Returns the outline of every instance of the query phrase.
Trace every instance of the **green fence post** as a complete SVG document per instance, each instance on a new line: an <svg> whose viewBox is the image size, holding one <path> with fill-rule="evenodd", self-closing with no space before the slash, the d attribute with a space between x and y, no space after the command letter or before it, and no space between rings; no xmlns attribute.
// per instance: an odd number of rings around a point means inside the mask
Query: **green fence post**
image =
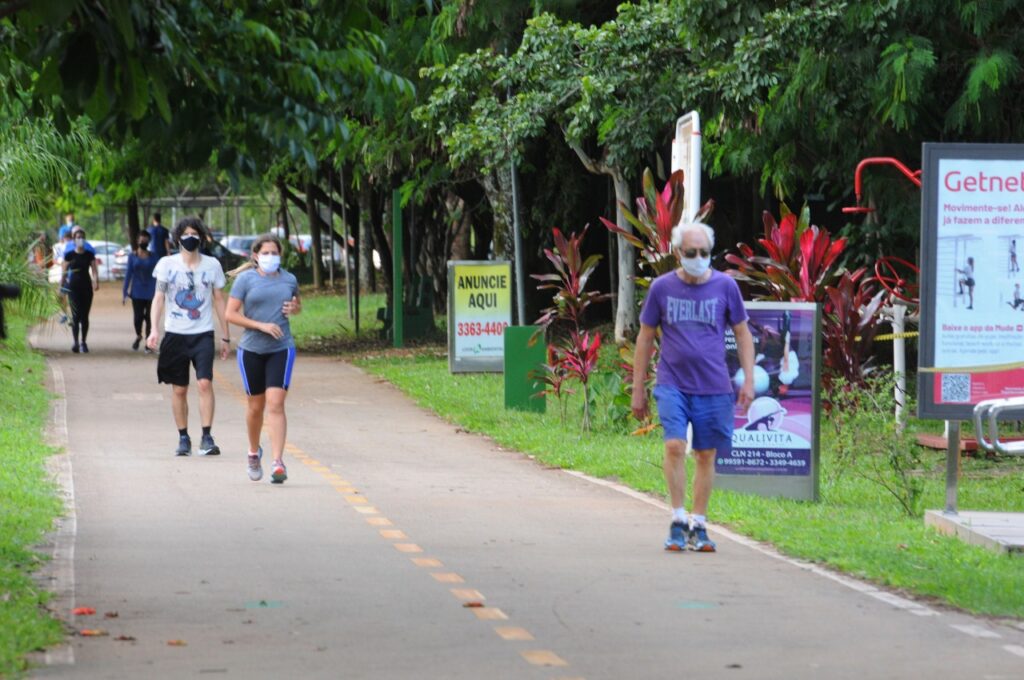
<svg viewBox="0 0 1024 680"><path fill-rule="evenodd" d="M395 188L392 195L393 239L392 243L393 257L393 300L392 319L393 347L398 348L404 347L403 336L404 306L403 277L403 243L402 220L400 192Z"/></svg>
<svg viewBox="0 0 1024 680"><path fill-rule="evenodd" d="M543 390L544 385L537 376L544 370L543 366L547 361L547 349L543 332L531 346L530 340L538 328L534 326L509 326L504 329L504 382L505 408L544 413L546 409L546 394L537 394Z"/></svg>

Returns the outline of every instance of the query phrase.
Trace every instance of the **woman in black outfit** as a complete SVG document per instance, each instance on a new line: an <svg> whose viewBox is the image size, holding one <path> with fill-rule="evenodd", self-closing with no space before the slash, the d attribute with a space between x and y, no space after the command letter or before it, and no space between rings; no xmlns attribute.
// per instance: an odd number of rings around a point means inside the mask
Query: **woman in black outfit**
<svg viewBox="0 0 1024 680"><path fill-rule="evenodd" d="M72 352L88 353L88 347L86 343L89 326L89 317L94 291L98 290L99 279L95 253L85 248L85 231L80 229L74 233L74 248L64 255L62 288L67 290L72 316L72 330L74 341Z"/></svg>

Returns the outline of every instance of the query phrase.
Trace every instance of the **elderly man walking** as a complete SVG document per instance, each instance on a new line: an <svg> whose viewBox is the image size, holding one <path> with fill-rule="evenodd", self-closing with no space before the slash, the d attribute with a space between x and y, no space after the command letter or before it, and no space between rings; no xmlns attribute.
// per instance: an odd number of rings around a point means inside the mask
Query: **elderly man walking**
<svg viewBox="0 0 1024 680"><path fill-rule="evenodd" d="M708 536L706 526L707 509L712 489L716 451L731 446L735 402L745 409L754 397L753 379L754 347L740 290L732 278L709 267L714 240L714 230L701 223L685 223L673 229L672 245L681 267L654 279L642 309L634 359L632 410L637 419L645 420L649 412L645 382L657 332L661 331L660 355L653 392L664 431L665 450L663 468L673 508L669 536L664 546L667 551L683 551L689 546L697 552L715 552L717 546ZM737 398L734 393L726 362L725 334L732 327L745 380ZM692 426L692 449L696 464L692 495L692 515L686 511L687 474L685 464L688 426Z"/></svg>

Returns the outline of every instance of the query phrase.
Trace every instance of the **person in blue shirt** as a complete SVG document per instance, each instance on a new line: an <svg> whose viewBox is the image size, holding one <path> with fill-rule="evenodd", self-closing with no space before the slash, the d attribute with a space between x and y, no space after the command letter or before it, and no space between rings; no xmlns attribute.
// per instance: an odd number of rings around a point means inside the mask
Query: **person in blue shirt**
<svg viewBox="0 0 1024 680"><path fill-rule="evenodd" d="M152 222L147 231L150 239L149 252L154 255L156 260L162 258L170 253L170 231L161 224L161 214L155 211L152 216Z"/></svg>
<svg viewBox="0 0 1024 680"><path fill-rule="evenodd" d="M281 241L270 233L256 239L250 261L230 273L237 276L231 289L226 311L227 322L245 329L238 346L237 359L248 402L246 421L249 442L248 475L253 482L263 478L261 437L265 417L272 455L271 483L281 484L288 478L283 458L287 424L284 405L292 374L296 351L290 331L290 317L301 312L298 284L294 275L280 268L282 250Z"/></svg>
<svg viewBox="0 0 1024 680"><path fill-rule="evenodd" d="M57 236L58 241L66 242L70 240L72 230L76 227L74 214L69 212L65 216L65 220L64 224L60 225L58 229Z"/></svg>
<svg viewBox="0 0 1024 680"><path fill-rule="evenodd" d="M123 288L123 304L131 297L133 312L133 322L136 336L132 346L133 352L138 350L143 337L142 332L144 322L146 337L152 330L151 307L156 287L156 281L153 274L158 258L149 252L150 237L148 232L141 232L138 237L136 251L129 254ZM147 346L144 353L151 354L152 350Z"/></svg>

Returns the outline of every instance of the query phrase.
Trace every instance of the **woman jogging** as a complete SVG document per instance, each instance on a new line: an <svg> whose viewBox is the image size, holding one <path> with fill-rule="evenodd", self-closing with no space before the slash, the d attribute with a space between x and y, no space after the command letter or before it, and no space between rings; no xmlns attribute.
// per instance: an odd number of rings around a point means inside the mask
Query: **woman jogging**
<svg viewBox="0 0 1024 680"><path fill-rule="evenodd" d="M134 329L136 336L132 346L132 351L138 351L142 339L150 334L152 328L151 307L156 288L156 281L153 274L158 258L149 252L150 237L147 232L140 232L135 252L129 255L123 288L123 296L122 305L130 297L132 301ZM147 346L144 351L149 355L153 351ZM145 323L145 337L141 332Z"/></svg>
<svg viewBox="0 0 1024 680"><path fill-rule="evenodd" d="M260 442L261 430L266 417L273 460L271 466L271 482L281 484L287 479L286 467L282 459L287 427L284 405L295 359L295 346L290 331L289 316L302 312L297 281L293 275L280 269L282 249L280 241L274 236L268 234L258 237L253 246L253 260L230 273L237 276L231 290L226 313L228 322L245 329L238 346L237 359L244 387L248 397L246 420L249 444L248 461L248 476L253 481L261 480L263 473L261 462L263 452Z"/></svg>
<svg viewBox="0 0 1024 680"><path fill-rule="evenodd" d="M64 253L61 290L67 292L71 315L73 340L72 353L88 353L87 338L89 327L89 315L93 299L93 293L99 288L99 278L95 252L91 248L87 248L85 231L79 228L74 232L73 247Z"/></svg>

